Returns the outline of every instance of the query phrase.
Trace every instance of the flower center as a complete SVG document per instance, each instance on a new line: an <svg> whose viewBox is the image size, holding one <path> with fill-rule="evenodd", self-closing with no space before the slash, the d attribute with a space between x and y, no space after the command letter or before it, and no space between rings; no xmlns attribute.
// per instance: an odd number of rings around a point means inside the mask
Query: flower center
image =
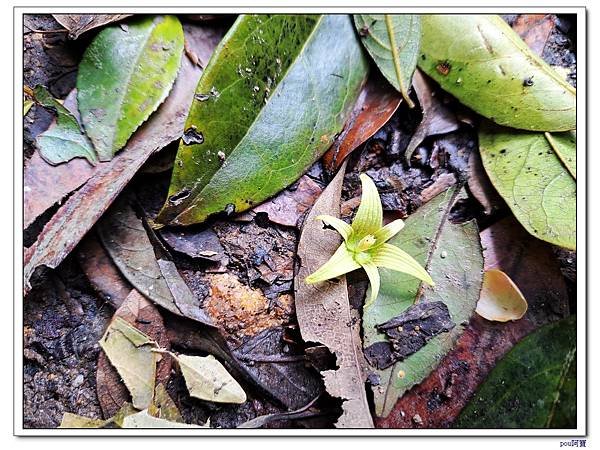
<svg viewBox="0 0 600 450"><path fill-rule="evenodd" d="M376 242L376 238L373 235L369 234L362 238L359 242L356 247L357 252L363 252L369 249L374 246Z"/></svg>

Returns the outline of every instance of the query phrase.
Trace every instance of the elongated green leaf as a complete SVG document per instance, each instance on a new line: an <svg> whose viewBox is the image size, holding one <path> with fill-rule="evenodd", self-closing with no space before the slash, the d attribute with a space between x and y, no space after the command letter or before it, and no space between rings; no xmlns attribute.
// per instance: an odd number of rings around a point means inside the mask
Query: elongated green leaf
<svg viewBox="0 0 600 450"><path fill-rule="evenodd" d="M86 158L92 164L97 163L98 159L94 150L91 144L81 129L78 122L71 112L68 110L58 101L42 86L36 86L34 93L37 102L43 106L53 110L56 114L56 122L36 138L36 144L43 159L50 164L56 165L78 157Z"/></svg>
<svg viewBox="0 0 600 450"><path fill-rule="evenodd" d="M476 305L482 281L483 258L477 228L474 222L455 224L448 221L448 215L457 198L463 197L465 193L451 188L421 207L405 221L405 227L389 242L405 251L426 268L435 283L435 287L427 286L412 276L381 268L381 285L378 297L372 305L365 310L363 319L365 355L371 364L380 357L388 346L386 336L377 332L375 326L386 322L399 315L416 302L443 302L447 307L454 326L450 331L441 333L429 340L427 344L389 368L376 371L380 378L380 384L373 387L376 415L387 416L396 402L408 389L422 380L434 369L445 354L451 349L464 327L463 322L468 321Z"/></svg>
<svg viewBox="0 0 600 450"><path fill-rule="evenodd" d="M420 16L407 14L399 15L386 15L358 14L354 17L355 24L364 45L380 70L386 78L398 91L402 93L403 97L411 107L414 105L408 94L411 84L412 76L417 64L421 35L421 23Z"/></svg>
<svg viewBox="0 0 600 450"><path fill-rule="evenodd" d="M484 167L493 185L509 206L520 223L533 235L548 242L574 250L576 246L576 215L575 142L573 133L552 134L553 148L544 134L520 131L482 124L479 133L480 152Z"/></svg>
<svg viewBox="0 0 600 450"><path fill-rule="evenodd" d="M456 428L577 428L576 363L576 317L572 316L564 320L547 325L528 336L513 348L497 365L474 395L472 400L464 409L455 424Z"/></svg>
<svg viewBox="0 0 600 450"><path fill-rule="evenodd" d="M110 160L114 154L124 146L131 135L157 108L167 96L175 80L180 64L183 48L183 31L178 19L173 16L143 16L124 25L113 25L101 31L87 48L79 67L77 82L79 111L87 134L91 140L101 161Z"/></svg>
<svg viewBox="0 0 600 450"><path fill-rule="evenodd" d="M341 15L312 16L302 15L240 16L215 52L199 83L175 163L168 199L158 217L158 222L182 225L201 222L213 213L243 211L273 195L299 178L308 168L331 144L335 136L342 128L346 117L355 102L367 73L368 66L349 16Z"/></svg>
<svg viewBox="0 0 600 450"><path fill-rule="evenodd" d="M440 84L443 89L449 92L470 108L499 124L521 129L540 131L564 131L576 129L576 100L575 89L571 86L541 59L533 53L514 31L497 15L422 15L421 54L418 63L420 68Z"/></svg>
<svg viewBox="0 0 600 450"><path fill-rule="evenodd" d="M117 371L131 394L133 405L138 409L144 409L151 405L154 392L156 369L156 354L152 350L155 346L150 338L122 319L117 317L111 324L99 343L110 361Z"/></svg>

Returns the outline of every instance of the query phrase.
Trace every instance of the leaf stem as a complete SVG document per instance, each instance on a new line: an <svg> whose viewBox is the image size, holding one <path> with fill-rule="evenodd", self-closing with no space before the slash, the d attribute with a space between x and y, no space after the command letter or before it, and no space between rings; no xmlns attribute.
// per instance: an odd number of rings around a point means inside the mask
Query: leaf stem
<svg viewBox="0 0 600 450"><path fill-rule="evenodd" d="M391 15L387 14L386 13L385 18L386 26L388 33L392 55L396 73L398 80L401 94L408 105L411 109L415 107L414 102L410 98L407 91L406 87L404 84L402 76L402 70L400 64L400 59L393 29L393 25Z"/></svg>

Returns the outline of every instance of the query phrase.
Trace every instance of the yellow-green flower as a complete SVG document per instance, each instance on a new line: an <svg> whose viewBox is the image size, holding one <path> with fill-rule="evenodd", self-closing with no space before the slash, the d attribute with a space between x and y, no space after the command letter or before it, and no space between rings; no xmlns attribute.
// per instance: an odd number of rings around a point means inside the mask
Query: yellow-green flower
<svg viewBox="0 0 600 450"><path fill-rule="evenodd" d="M340 219L326 215L318 216L317 219L334 228L343 237L344 241L328 261L305 279L306 283L312 284L334 278L362 267L366 272L371 284L371 296L364 308L369 307L377 298L380 286L380 278L378 267L382 267L409 274L433 286L433 281L424 268L407 253L397 247L386 242L399 232L404 226L404 222L400 218L383 227L383 213L380 198L374 182L365 174L361 174L362 192L361 203L351 226Z"/></svg>

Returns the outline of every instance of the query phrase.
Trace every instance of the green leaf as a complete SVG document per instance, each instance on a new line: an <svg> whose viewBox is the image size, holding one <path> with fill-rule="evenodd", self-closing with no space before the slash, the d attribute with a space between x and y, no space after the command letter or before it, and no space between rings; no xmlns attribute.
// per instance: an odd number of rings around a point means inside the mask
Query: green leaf
<svg viewBox="0 0 600 450"><path fill-rule="evenodd" d="M34 90L35 99L41 105L46 108L52 109L56 114L56 122L36 138L36 145L42 158L47 162L54 165L69 161L74 158L81 157L85 158L92 164L96 164L98 160L95 152L90 142L82 131L78 122L71 112L68 110L58 101L42 86L36 86Z"/></svg>
<svg viewBox="0 0 600 450"><path fill-rule="evenodd" d="M533 53L521 39L499 16L474 14L468 15L422 15L422 31L421 54L418 63L420 68L460 101L482 115L499 124L515 128L539 131L568 131L576 128L576 90L539 57Z"/></svg>
<svg viewBox="0 0 600 450"><path fill-rule="evenodd" d="M421 37L421 20L419 15L404 14L400 15L380 15L358 14L354 16L354 21L362 42L380 70L388 81L400 92L407 103L412 108L414 104L408 95L413 73L416 67Z"/></svg>
<svg viewBox="0 0 600 450"><path fill-rule="evenodd" d="M309 16L305 15L253 15L239 17L211 58L199 83L176 159L167 201L157 219L159 223L182 225L202 222L211 215L223 211L229 213L243 211L263 201L298 179L327 149L341 130L367 75L368 65L356 36L349 16L341 15Z"/></svg>
<svg viewBox="0 0 600 450"><path fill-rule="evenodd" d="M576 245L576 195L575 164L575 139L573 133L552 134L551 139L555 146L551 146L545 134L520 131L482 124L479 133L479 142L482 161L491 182L510 207L515 216L528 232L540 239L575 251Z"/></svg>
<svg viewBox="0 0 600 450"><path fill-rule="evenodd" d="M94 39L85 52L79 66L77 82L79 109L84 127L96 150L101 161L109 161L116 152L122 148L133 133L158 107L166 98L175 80L180 65L184 40L182 27L177 18L173 16L143 16L124 25L113 25L101 31Z"/></svg>
<svg viewBox="0 0 600 450"><path fill-rule="evenodd" d="M576 345L577 337L575 316L571 316L563 320L544 326L522 340L499 362L462 412L454 426L461 428L577 428L576 355Z"/></svg>
<svg viewBox="0 0 600 450"><path fill-rule="evenodd" d="M398 399L410 388L424 379L452 347L464 328L463 322L468 321L476 305L482 281L483 260L477 227L474 222L455 224L448 220L449 213L456 200L465 196L464 190L457 191L452 188L432 199L405 220L405 226L389 243L403 249L428 271L436 287L421 285L421 281L410 275L381 268L381 287L375 303L365 310L363 320L365 353L369 359L370 351L387 342L385 335L379 333L374 327L399 315L416 302L420 303L441 301L446 304L455 326L448 332L444 332L434 337L421 349L387 369L374 371L380 376L380 384L373 387L376 415L387 416Z"/></svg>
<svg viewBox="0 0 600 450"><path fill-rule="evenodd" d="M121 377L132 397L132 403L136 409L145 409L151 405L154 392L156 369L156 354L152 350L156 345L151 339L118 316L110 325L99 342L106 355Z"/></svg>
<svg viewBox="0 0 600 450"><path fill-rule="evenodd" d="M576 131L571 131L558 134L557 133L553 134L546 132L545 136L548 142L553 149L556 155L567 169L576 181Z"/></svg>
<svg viewBox="0 0 600 450"><path fill-rule="evenodd" d="M203 400L222 403L234 403L239 404L244 403L247 399L246 395L243 389L227 371L221 363L211 355L205 357L182 355L178 355L176 358L185 379L186 385L191 396Z"/></svg>

